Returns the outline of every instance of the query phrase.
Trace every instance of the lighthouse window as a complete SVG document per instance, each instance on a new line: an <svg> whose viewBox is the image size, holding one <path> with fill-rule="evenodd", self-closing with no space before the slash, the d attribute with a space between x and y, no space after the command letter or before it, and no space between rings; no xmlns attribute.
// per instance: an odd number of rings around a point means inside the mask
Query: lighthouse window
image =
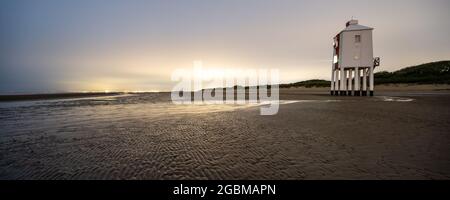
<svg viewBox="0 0 450 200"><path fill-rule="evenodd" d="M360 43L361 41L361 35L355 35L355 43Z"/></svg>

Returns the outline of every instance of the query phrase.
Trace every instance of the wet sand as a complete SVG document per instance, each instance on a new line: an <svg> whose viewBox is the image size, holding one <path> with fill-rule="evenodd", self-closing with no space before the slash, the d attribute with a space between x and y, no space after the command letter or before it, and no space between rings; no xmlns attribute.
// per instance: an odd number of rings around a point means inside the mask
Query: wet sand
<svg viewBox="0 0 450 200"><path fill-rule="evenodd" d="M281 89L280 98L288 103L281 104L277 116L261 116L259 106L237 105L172 105L169 93L155 93L114 96L110 97L26 102L0 102L0 179L450 179L450 91L379 91L376 97L343 97L329 96L327 90L307 91L299 89Z"/></svg>

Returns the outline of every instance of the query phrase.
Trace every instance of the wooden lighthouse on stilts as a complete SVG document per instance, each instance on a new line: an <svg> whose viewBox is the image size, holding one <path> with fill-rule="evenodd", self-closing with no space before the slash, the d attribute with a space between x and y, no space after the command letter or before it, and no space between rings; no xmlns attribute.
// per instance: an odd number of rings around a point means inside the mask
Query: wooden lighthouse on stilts
<svg viewBox="0 0 450 200"><path fill-rule="evenodd" d="M331 95L349 95L361 96L374 95L374 67L379 66L380 58L373 58L373 47L372 34L373 28L359 25L357 20L352 19L346 23L346 28L334 37L334 48L332 68L331 87Z"/></svg>

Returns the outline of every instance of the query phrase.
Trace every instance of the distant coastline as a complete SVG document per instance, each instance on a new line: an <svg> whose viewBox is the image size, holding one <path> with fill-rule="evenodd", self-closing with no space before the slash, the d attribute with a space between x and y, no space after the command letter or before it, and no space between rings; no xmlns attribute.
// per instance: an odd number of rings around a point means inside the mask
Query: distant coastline
<svg viewBox="0 0 450 200"><path fill-rule="evenodd" d="M9 95L0 95L0 102L15 101L36 100L46 100L55 99L74 98L91 97L110 96L124 94L120 92L113 92L109 93L101 92L93 92L83 93L79 92L81 93L59 93L39 94L29 94Z"/></svg>
<svg viewBox="0 0 450 200"><path fill-rule="evenodd" d="M450 61L440 61L436 62L432 62L414 66L407 67L393 72L382 71L374 74L375 78L375 85L394 85L395 87L409 85L450 85ZM315 88L326 87L330 87L331 82L327 80L313 79L294 83L284 84L280 84L280 88L303 87L308 88L317 87Z"/></svg>
<svg viewBox="0 0 450 200"><path fill-rule="evenodd" d="M377 90L386 91L427 91L450 90L450 61L437 61L414 66L408 67L392 72L383 71L375 73L375 84ZM123 94L125 92L74 92L72 93L60 93L38 94L22 94L0 95L0 102L13 101L38 100L60 99L69 98L97 97L102 96L111 96ZM299 82L279 85L279 89L290 89L290 88L301 91L327 91L330 86L330 81L317 79L310 80L302 81ZM202 89L204 90L221 89L219 88L211 88L207 89ZM234 88L244 88L241 86L234 86ZM244 89L249 90L248 86ZM222 88L226 90L230 88Z"/></svg>

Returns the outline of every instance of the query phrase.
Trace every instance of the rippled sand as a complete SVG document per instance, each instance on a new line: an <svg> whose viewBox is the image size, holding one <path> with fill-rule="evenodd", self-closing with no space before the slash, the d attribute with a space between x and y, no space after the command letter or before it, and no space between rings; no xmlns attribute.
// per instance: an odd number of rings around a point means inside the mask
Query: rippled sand
<svg viewBox="0 0 450 200"><path fill-rule="evenodd" d="M321 92L308 94L297 91L286 90L281 93L281 103L279 113L273 116L260 116L259 105L173 105L167 93L141 94L91 98L0 103L0 179L368 179L450 179L450 94L445 92L433 93L386 93L376 97L333 97Z"/></svg>

